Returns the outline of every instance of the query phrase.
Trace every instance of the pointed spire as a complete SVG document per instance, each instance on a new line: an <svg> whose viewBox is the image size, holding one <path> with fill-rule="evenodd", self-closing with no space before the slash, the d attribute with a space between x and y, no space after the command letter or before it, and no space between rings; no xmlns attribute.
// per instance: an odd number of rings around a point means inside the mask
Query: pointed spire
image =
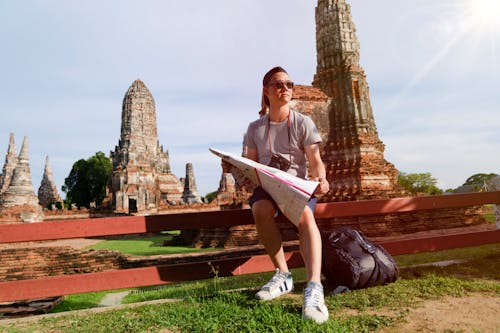
<svg viewBox="0 0 500 333"><path fill-rule="evenodd" d="M42 207L46 207L51 204L62 201L62 200L58 192L53 178L52 171L49 159L49 156L46 156L46 162L43 176L41 184L38 190L38 198Z"/></svg>
<svg viewBox="0 0 500 333"><path fill-rule="evenodd" d="M333 98L334 109L338 115L334 122L344 127L348 127L360 133L370 132L378 136L369 95L369 89L365 74L359 62L360 56L360 44L357 37L355 25L350 10L351 6L344 1L336 0L319 0L316 9L316 21L317 71L314 78L313 86L320 88L324 93Z"/></svg>
<svg viewBox="0 0 500 333"><path fill-rule="evenodd" d="M317 59L317 70L313 82L313 86L321 88L328 96L335 98L339 98L339 93L336 88L336 82L345 75L345 71L354 67L358 69L360 56L360 45L357 37L355 25L350 10L350 5L343 0L319 0L316 9L316 37Z"/></svg>
<svg viewBox="0 0 500 333"><path fill-rule="evenodd" d="M46 161L44 171L44 175L49 174L50 174L51 177L52 172L50 164L49 156L47 154L46 159Z"/></svg>
<svg viewBox="0 0 500 333"><path fill-rule="evenodd" d="M19 163L22 160L27 162L29 158L28 151L28 138L26 135L23 139L23 144L22 142L21 150L19 154Z"/></svg>
<svg viewBox="0 0 500 333"><path fill-rule="evenodd" d="M143 81L136 79L128 89L124 97L122 105L121 128L121 132L119 144L115 149L116 153L112 154L113 162L114 165L120 165L125 168L129 163L134 164L138 163L143 167L147 165L151 159L154 159L159 151L158 137L155 102L151 93Z"/></svg>
<svg viewBox="0 0 500 333"><path fill-rule="evenodd" d="M17 165L18 159L16 151L14 133L10 133L9 139L9 143L5 161L0 179L0 194L4 192L8 187L10 183L15 166Z"/></svg>
<svg viewBox="0 0 500 333"><path fill-rule="evenodd" d="M9 140L8 152L11 153L15 155L16 153L15 140L14 133L10 133Z"/></svg>

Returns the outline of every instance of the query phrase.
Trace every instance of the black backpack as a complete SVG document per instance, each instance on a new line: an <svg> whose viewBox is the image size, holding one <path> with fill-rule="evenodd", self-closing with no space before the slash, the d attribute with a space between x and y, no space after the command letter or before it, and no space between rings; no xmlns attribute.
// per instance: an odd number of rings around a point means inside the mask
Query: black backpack
<svg viewBox="0 0 500 333"><path fill-rule="evenodd" d="M396 281L398 277L399 271L396 263L392 256L381 246L373 243L366 238L362 232L353 229L349 227L340 227L330 231L321 231L322 243L322 272L326 280L326 285L332 288L336 288L334 293L342 292L351 289L360 289L384 284Z"/></svg>

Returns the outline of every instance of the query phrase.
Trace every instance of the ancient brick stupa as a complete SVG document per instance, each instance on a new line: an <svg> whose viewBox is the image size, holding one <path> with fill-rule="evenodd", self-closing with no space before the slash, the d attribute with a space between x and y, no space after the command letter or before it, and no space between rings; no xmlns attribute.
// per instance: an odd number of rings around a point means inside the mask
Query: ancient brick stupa
<svg viewBox="0 0 500 333"><path fill-rule="evenodd" d="M202 203L202 199L198 192L196 185L193 168L192 163L186 163L186 176L184 179L184 190L182 196L183 202L189 204Z"/></svg>
<svg viewBox="0 0 500 333"><path fill-rule="evenodd" d="M384 146L379 138L370 101L369 90L364 72L359 62L360 56L360 47L350 9L350 5L344 0L318 0L316 11L316 27L317 69L314 77L313 86L320 89L330 100L324 105L326 109L316 108L312 115L325 140L322 149L322 157L327 169L327 177L330 183L331 190L322 201L343 201L394 197L402 194L397 184L397 171L393 165L384 159ZM319 94L314 90L304 88L310 93Z"/></svg>
<svg viewBox="0 0 500 333"><path fill-rule="evenodd" d="M40 203L42 207L47 208L49 205L54 204L59 202L62 203L62 199L59 194L53 178L52 171L48 155L46 156L46 160L43 177L42 178L41 184L38 190L38 198Z"/></svg>
<svg viewBox="0 0 500 333"><path fill-rule="evenodd" d="M1 207L1 215L10 215L25 222L34 222L43 220L43 212L33 188L29 164L28 145L28 140L25 136L23 142L18 158L18 159L7 188L2 194Z"/></svg>
<svg viewBox="0 0 500 333"><path fill-rule="evenodd" d="M113 171L110 189L112 205L116 213L155 212L160 205L177 204L181 202L184 187L176 176L170 172L169 154L159 144L157 130L155 102L149 90L141 80L135 80L124 96L121 119L121 135L118 145L111 153Z"/></svg>

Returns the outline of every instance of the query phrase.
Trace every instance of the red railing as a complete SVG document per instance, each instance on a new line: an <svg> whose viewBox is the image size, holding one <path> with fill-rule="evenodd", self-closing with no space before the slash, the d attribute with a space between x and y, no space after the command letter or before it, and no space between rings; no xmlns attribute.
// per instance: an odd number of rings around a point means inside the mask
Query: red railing
<svg viewBox="0 0 500 333"><path fill-rule="evenodd" d="M200 279L213 277L212 268L216 266L218 276L227 276L272 271L273 267L267 255L239 256L230 258L220 255L221 259L172 265L115 270L93 273L57 276L26 280L0 282L0 302L46 297L96 291L156 285L180 281ZM0 224L0 243L7 243L131 234L172 230L226 227L253 223L251 212L247 209L147 216L134 216L73 220L27 224ZM500 204L500 191L492 192L435 196L318 204L315 214L318 219L353 216L377 215L431 209L461 207L488 204ZM462 233L453 233L435 236L383 241L382 245L393 255L431 251L500 242L500 229ZM286 256L290 267L301 267L303 263L298 252L287 252Z"/></svg>

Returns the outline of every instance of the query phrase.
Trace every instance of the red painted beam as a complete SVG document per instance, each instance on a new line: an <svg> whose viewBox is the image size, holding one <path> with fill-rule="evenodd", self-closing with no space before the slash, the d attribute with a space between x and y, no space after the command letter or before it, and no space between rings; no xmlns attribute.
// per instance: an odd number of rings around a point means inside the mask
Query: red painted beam
<svg viewBox="0 0 500 333"><path fill-rule="evenodd" d="M119 235L172 230L227 227L245 224L253 224L252 216L249 209L239 209L235 210L228 210L173 214L145 216L132 216L58 221L26 224L22 223L14 224L0 224L0 243L47 240L71 238L79 238L112 235ZM437 196L415 197L346 202L338 202L318 204L315 212L316 218L327 218L384 214L429 209L470 206L491 203L500 203L500 191L494 192L459 194Z"/></svg>
<svg viewBox="0 0 500 333"><path fill-rule="evenodd" d="M382 200L367 200L344 202L335 202L324 204L318 204L315 211L316 218L327 218L372 215L407 212L421 210L462 207L487 204L500 204L500 191L494 192L488 192L444 195L434 196L410 197L388 199Z"/></svg>
<svg viewBox="0 0 500 333"><path fill-rule="evenodd" d="M394 256L399 255L416 253L437 251L449 249L468 247L489 244L500 243L500 229L493 230L465 233L449 234L407 239L383 241L379 242L386 250Z"/></svg>
<svg viewBox="0 0 500 333"><path fill-rule="evenodd" d="M131 234L172 230L208 228L227 227L234 225L253 224L253 219L249 209L242 210L228 210L173 214L142 216L128 216L70 220L51 221L35 223L0 224L0 243L5 243L75 238L80 238L100 236Z"/></svg>
<svg viewBox="0 0 500 333"><path fill-rule="evenodd" d="M0 302L31 299L98 291L166 284L174 282L214 278L214 269L218 277L266 272L274 270L274 266L267 255L257 255L252 257L244 257L182 264L174 265L137 268L118 270L111 270L103 272L47 277L37 279L8 281L0 282ZM286 258L289 259L290 267L301 267L300 255L292 253L286 253Z"/></svg>

